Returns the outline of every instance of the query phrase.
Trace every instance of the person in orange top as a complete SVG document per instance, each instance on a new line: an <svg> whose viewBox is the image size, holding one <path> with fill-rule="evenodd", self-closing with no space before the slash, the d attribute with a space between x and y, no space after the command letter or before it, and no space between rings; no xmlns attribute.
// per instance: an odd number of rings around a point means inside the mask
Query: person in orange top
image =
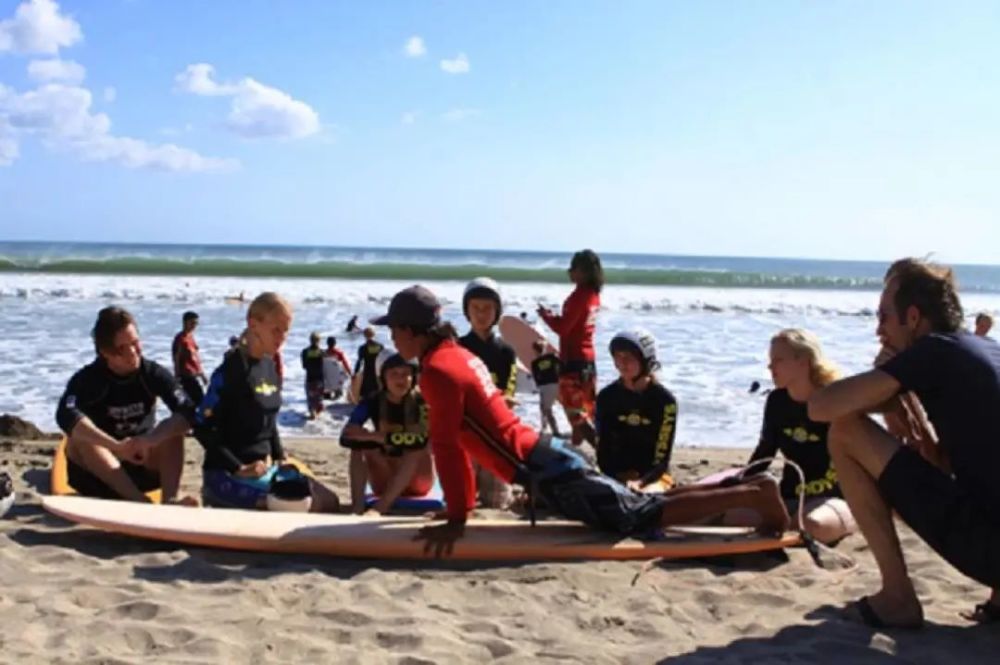
<svg viewBox="0 0 1000 665"><path fill-rule="evenodd" d="M572 428L572 443L577 446L585 439L592 442L596 439L593 426L596 404L596 374L594 340L597 312L600 306L600 293L604 284L604 274L600 259L593 250L585 249L573 255L568 271L571 281L577 286L564 302L561 314L556 314L540 304L537 311L542 320L559 336L559 347L561 366L559 382L559 398Z"/></svg>

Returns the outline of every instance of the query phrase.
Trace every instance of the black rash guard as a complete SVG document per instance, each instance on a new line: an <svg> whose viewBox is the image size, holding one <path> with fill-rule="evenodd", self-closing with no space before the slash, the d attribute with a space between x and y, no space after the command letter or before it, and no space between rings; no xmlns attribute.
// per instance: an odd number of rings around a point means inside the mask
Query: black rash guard
<svg viewBox="0 0 1000 665"><path fill-rule="evenodd" d="M487 367L494 383L507 397L511 397L515 394L517 377L516 364L516 354L513 348L493 333L485 340L474 332L470 332L458 340L459 344L481 359Z"/></svg>
<svg viewBox="0 0 1000 665"><path fill-rule="evenodd" d="M138 370L126 376L120 376L112 372L103 358L99 357L73 375L57 407L56 420L60 428L68 435L83 417L89 418L97 428L117 440L121 440L148 432L154 425L157 399L161 399L172 413L181 412L190 422L194 420L193 405L170 371L153 361L142 359Z"/></svg>
<svg viewBox="0 0 1000 665"><path fill-rule="evenodd" d="M671 391L654 380L641 392L636 392L625 387L620 379L601 390L597 398L596 415L598 440L597 449L598 466L603 473L618 479L633 479L651 482L668 471L676 430L677 402Z"/></svg>
<svg viewBox="0 0 1000 665"><path fill-rule="evenodd" d="M277 418L282 402L280 383L273 359L269 357L254 359L241 349L226 357L220 367L213 372L207 394L198 409L194 431L196 437L206 450L203 468L221 470L233 473L242 465L265 459L269 454L275 463L285 458L277 426Z"/></svg>
<svg viewBox="0 0 1000 665"><path fill-rule="evenodd" d="M808 419L807 404L794 401L785 389L775 389L769 395L766 402L760 440L750 459L751 463L757 460L774 456L780 451L783 457L799 465L803 470L805 477L805 497L840 497L841 493L836 472L832 464L827 444L828 423L819 423ZM781 495L786 498L798 498L800 486L799 477L792 467L785 465L781 481ZM763 462L752 470L761 471L767 468Z"/></svg>
<svg viewBox="0 0 1000 665"><path fill-rule="evenodd" d="M360 391L360 397L364 398L378 390L379 386L376 371L376 361L380 353L385 349L381 343L371 340L360 346L358 350L358 357L354 369L354 373L362 372L362 381Z"/></svg>

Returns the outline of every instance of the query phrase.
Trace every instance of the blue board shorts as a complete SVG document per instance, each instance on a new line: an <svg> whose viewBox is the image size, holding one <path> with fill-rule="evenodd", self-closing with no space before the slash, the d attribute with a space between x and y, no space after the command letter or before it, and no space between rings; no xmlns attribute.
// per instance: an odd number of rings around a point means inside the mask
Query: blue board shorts
<svg viewBox="0 0 1000 665"><path fill-rule="evenodd" d="M203 469L202 497L205 504L210 506L249 509L263 509L265 501L270 489L271 482L278 471L279 465L273 464L260 478L241 478L219 469Z"/></svg>
<svg viewBox="0 0 1000 665"><path fill-rule="evenodd" d="M540 495L552 509L569 519L580 521L596 529L628 535L645 535L661 527L663 509L669 500L662 495L642 493L631 489L616 480L593 469L579 453L566 447L562 441L543 436L529 454L526 465L533 475ZM516 478L519 483L524 484L524 479Z"/></svg>

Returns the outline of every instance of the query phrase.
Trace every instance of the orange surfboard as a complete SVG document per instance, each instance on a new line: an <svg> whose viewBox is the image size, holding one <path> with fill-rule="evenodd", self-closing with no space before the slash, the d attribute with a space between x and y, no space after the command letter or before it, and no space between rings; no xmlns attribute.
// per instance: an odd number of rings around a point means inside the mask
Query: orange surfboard
<svg viewBox="0 0 1000 665"><path fill-rule="evenodd" d="M399 559L424 559L423 543L413 539L421 527L434 523L420 517L377 517L196 508L145 504L67 496L43 497L44 509L70 521L129 536L190 545L250 551L294 553L360 558ZM450 559L485 561L602 559L615 560L663 558L674 559L736 554L779 549L800 543L797 533L776 538L760 536L742 527L692 527L665 530L662 539L648 542L601 533L573 521L542 521L536 528L520 520L471 520L467 525L464 537L457 541Z"/></svg>

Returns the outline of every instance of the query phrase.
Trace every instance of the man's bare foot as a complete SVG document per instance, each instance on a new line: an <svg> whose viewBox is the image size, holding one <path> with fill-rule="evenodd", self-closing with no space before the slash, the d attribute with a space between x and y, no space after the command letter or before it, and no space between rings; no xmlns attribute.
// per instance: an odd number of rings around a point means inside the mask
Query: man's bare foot
<svg viewBox="0 0 1000 665"><path fill-rule="evenodd" d="M184 496L182 497L177 497L164 501L164 505L175 505L187 507L198 507L201 505L199 500L195 497L191 496Z"/></svg>
<svg viewBox="0 0 1000 665"><path fill-rule="evenodd" d="M910 629L922 627L924 619L922 607L918 599L915 595L896 593L890 593L884 589L876 594L863 598L852 606L861 622L872 628L905 628Z"/></svg>

